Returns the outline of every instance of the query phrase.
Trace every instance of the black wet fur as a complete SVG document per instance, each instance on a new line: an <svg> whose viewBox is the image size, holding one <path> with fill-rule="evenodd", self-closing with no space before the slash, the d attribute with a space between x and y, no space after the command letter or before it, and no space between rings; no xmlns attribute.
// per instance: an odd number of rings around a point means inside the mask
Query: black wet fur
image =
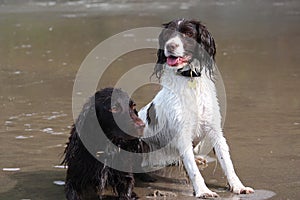
<svg viewBox="0 0 300 200"><path fill-rule="evenodd" d="M106 88L93 95L84 106L76 122L73 126L70 134L69 141L65 150L65 157L62 163L68 166L66 178L65 191L67 200L78 200L89 199L93 197L101 200L103 191L107 186L111 186L118 199L128 200L137 199L136 195L133 191L135 181L133 173L119 171L109 167L96 159L93 155L95 152L105 150L107 145L106 141L97 141L94 124L90 122L92 118L96 114L98 122L108 139L116 145L125 150L138 153L146 152L148 148L146 144L140 139L127 134L120 129L113 117L113 113L127 124L127 131L136 131L137 134L144 125L142 121L137 117L137 113L134 107L134 102L129 98L127 94L119 89ZM84 144L85 138L96 142L95 149L87 149ZM124 158L124 165L131 165L131 158ZM114 90L116 98L111 98ZM76 127L79 127L80 135Z"/></svg>

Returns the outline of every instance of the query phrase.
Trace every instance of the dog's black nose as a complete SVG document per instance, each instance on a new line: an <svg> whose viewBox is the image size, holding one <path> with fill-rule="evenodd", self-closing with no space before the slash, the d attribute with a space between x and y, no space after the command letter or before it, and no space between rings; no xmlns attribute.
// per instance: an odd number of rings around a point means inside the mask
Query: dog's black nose
<svg viewBox="0 0 300 200"><path fill-rule="evenodd" d="M178 46L180 45L174 42L171 42L167 44L166 47L169 52L172 52L176 50L176 48L180 47Z"/></svg>

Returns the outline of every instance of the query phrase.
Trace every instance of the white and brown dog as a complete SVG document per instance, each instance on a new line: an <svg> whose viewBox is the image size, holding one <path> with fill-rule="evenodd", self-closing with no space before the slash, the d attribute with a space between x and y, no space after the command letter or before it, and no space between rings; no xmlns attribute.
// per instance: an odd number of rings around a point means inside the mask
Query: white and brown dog
<svg viewBox="0 0 300 200"><path fill-rule="evenodd" d="M157 166L172 164L177 160L182 159L185 168L193 185L195 196L204 198L211 197L217 197L218 195L207 187L201 174L197 166L194 156L194 147L200 143L202 145L206 143L211 145L214 149L216 155L227 178L231 191L238 194L245 194L255 192L252 188L244 186L236 174L229 153L229 148L223 135L221 124L221 115L214 82L214 59L216 52L215 43L213 38L204 25L198 21L181 19L172 21L164 25L165 29L160 33L159 40L160 49L157 52L158 58L154 73L160 80L162 88L151 102L139 111L139 116L146 124L144 134L147 138L149 144L152 148L152 153L148 154L148 158L144 160L144 165Z"/></svg>

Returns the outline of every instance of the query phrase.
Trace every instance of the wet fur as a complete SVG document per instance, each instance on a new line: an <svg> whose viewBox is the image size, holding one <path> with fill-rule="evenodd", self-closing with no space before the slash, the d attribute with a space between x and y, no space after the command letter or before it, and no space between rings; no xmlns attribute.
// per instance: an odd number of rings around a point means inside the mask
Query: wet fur
<svg viewBox="0 0 300 200"><path fill-rule="evenodd" d="M107 145L105 141L97 141L96 137L97 133L93 132L95 124L91 123L92 118L91 117L96 114L98 122L106 135L114 144L127 151L135 152L139 153L144 152L147 147L145 143L138 138L128 135L121 130L115 122L112 115L111 104L114 101L120 101L119 104L126 110L124 107L129 107L128 111L134 112L133 115L138 113L128 104L133 104L132 100L130 100L127 94L118 89L115 89L117 95L121 98L112 100L111 98L113 90L112 88L106 88L98 92L88 100L78 118L75 125L74 124L65 151L65 157L62 163L68 166L67 172L65 190L67 200L71 200L88 199L92 197L100 197L105 188L109 185L113 188L119 199L127 200L136 198L136 195L132 192L135 182L133 173L124 172L113 169L100 162L92 155L97 151L101 151L105 150ZM131 118L129 113L124 112L124 115L117 113L128 124L129 130L133 130L138 129L134 126L138 123L138 125L143 126L143 124L139 118ZM82 141L82 139L96 140L96 144L95 147L99 147L99 149L90 149L88 151ZM124 165L130 165L131 158L124 159ZM79 136L76 125L83 131L80 132L81 136Z"/></svg>
<svg viewBox="0 0 300 200"><path fill-rule="evenodd" d="M178 28L175 22L176 21L180 21L181 19L180 20L176 20L163 24L163 26L164 30L160 33L159 38L159 48L157 52L157 60L154 71L154 76L155 74L158 79L160 79L163 73L164 64L166 63L167 58L164 53L164 47L166 40L164 39L164 35L166 31L170 30L174 30L178 32L188 31L186 30L189 29L194 29L195 33L195 35L193 39L195 39L199 45L196 46L195 52L198 52L203 51L198 48L203 48L210 56L214 61L216 53L216 48L215 41L211 34L208 30L204 24L199 21L195 20L186 20L182 21L181 27L184 27L182 28ZM213 67L212 62L207 61L206 70L208 70L210 75L213 75ZM202 58L200 54L196 54L194 55L199 61Z"/></svg>
<svg viewBox="0 0 300 200"><path fill-rule="evenodd" d="M221 124L221 115L215 87L213 79L214 63L216 48L214 39L205 26L200 21L180 19L174 20L164 25L165 29L161 33L159 37L159 42L160 48L157 53L158 58L154 73L160 80L162 88L150 103L140 110L139 115L146 123L144 133L153 152L143 161L143 166L164 166L175 162L181 159L193 185L195 196L204 198L211 197L217 197L218 195L207 187L195 161L194 154L201 154L203 149L210 150L213 148L224 172L226 176L231 190L235 193L250 193L254 192L252 188L246 187L242 184L235 172L229 153L229 148L223 135ZM167 46L170 41L174 41L181 42L175 45L191 55L191 59L189 64L183 67L183 70L188 70L192 68L200 72L201 76L192 78L178 74L178 69L182 66L174 67L167 65L167 58L165 54L168 50ZM190 87L191 79L196 86ZM206 52L207 56L203 56L203 48ZM191 40L194 41L195 46L192 46ZM185 39L188 34L188 40Z"/></svg>

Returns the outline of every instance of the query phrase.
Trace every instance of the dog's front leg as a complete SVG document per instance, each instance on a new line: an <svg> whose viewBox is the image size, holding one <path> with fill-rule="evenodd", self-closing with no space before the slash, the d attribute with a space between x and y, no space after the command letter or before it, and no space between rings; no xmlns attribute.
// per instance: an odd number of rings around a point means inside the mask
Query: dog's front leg
<svg viewBox="0 0 300 200"><path fill-rule="evenodd" d="M193 185L194 190L196 198L197 197L205 198L214 197L218 197L218 194L208 189L200 172L194 159L193 149L192 148L192 144L191 147L186 150L182 155L182 159L186 170Z"/></svg>
<svg viewBox="0 0 300 200"><path fill-rule="evenodd" d="M214 147L216 155L224 172L227 177L228 182L230 186L231 191L237 194L244 194L253 193L254 191L253 189L249 187L245 187L241 182L237 175L236 174L231 160L229 152L229 148L225 139L222 135L221 137L219 137Z"/></svg>

